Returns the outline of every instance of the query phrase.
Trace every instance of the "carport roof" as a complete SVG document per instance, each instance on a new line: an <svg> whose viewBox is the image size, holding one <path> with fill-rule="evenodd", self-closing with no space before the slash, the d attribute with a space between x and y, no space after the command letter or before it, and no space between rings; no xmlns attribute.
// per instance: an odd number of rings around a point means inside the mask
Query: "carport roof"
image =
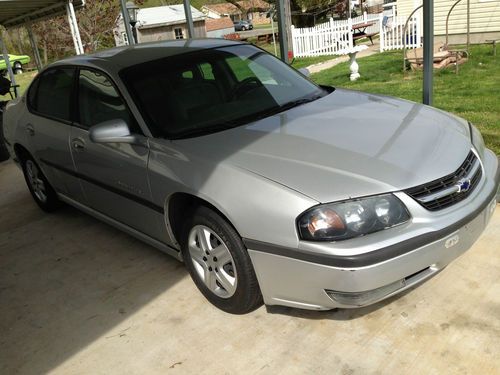
<svg viewBox="0 0 500 375"><path fill-rule="evenodd" d="M7 27L19 26L27 21L36 21L48 17L52 17L65 12L68 1L62 0L0 0L0 25ZM73 0L74 7L80 7L84 5L85 0Z"/></svg>

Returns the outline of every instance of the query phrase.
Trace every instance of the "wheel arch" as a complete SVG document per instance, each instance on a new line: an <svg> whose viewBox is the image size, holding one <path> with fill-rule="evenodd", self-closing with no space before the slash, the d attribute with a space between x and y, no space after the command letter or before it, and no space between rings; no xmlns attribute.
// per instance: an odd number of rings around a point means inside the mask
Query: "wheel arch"
<svg viewBox="0 0 500 375"><path fill-rule="evenodd" d="M31 154L25 147L18 143L16 143L13 148L15 153L16 159L20 162L24 161L25 160L30 157L32 157Z"/></svg>
<svg viewBox="0 0 500 375"><path fill-rule="evenodd" d="M175 245L180 247L180 238L183 226L188 217L192 214L197 207L204 206L210 208L218 214L231 225L241 238L238 230L226 214L212 203L200 197L190 193L184 192L177 192L170 195L167 199L165 205L165 222L170 235L175 242Z"/></svg>

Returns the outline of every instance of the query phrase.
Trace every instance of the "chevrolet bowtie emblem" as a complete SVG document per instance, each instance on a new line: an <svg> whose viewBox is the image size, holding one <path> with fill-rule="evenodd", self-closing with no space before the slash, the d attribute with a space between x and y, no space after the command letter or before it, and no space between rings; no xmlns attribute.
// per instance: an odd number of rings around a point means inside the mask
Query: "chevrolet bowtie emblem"
<svg viewBox="0 0 500 375"><path fill-rule="evenodd" d="M466 192L470 189L471 185L471 180L469 179L462 179L458 181L458 182L455 186L458 188L457 193Z"/></svg>

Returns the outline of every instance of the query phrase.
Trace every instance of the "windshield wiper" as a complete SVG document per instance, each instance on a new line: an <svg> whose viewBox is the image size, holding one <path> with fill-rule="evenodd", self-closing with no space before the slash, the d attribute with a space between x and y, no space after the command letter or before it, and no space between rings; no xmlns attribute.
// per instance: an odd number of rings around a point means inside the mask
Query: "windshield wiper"
<svg viewBox="0 0 500 375"><path fill-rule="evenodd" d="M291 101L284 104L279 107L280 111L282 111L290 109L316 100L324 96L320 95L314 95L316 96L305 98L303 98Z"/></svg>
<svg viewBox="0 0 500 375"><path fill-rule="evenodd" d="M231 128L238 124L234 122L224 122L204 127L199 127L187 130L174 135L169 138L173 140L178 139L190 138L192 137L205 135L213 133Z"/></svg>

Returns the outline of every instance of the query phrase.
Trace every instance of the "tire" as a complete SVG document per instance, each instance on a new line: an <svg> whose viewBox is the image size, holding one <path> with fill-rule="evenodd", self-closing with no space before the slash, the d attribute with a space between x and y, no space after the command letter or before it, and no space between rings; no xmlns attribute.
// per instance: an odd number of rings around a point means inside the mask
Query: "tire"
<svg viewBox="0 0 500 375"><path fill-rule="evenodd" d="M252 311L262 305L263 301L257 279L248 253L241 239L236 231L228 222L212 209L204 206L199 206L185 223L182 238L182 252L184 261L193 281L201 292L213 305L226 312L234 314L244 314Z"/></svg>
<svg viewBox="0 0 500 375"><path fill-rule="evenodd" d="M28 188L33 198L41 209L47 212L53 212L62 205L58 198L56 193L37 164L31 156L27 156L21 160L22 168Z"/></svg>
<svg viewBox="0 0 500 375"><path fill-rule="evenodd" d="M243 26L242 29L242 31L246 31L247 30L245 26Z"/></svg>
<svg viewBox="0 0 500 375"><path fill-rule="evenodd" d="M13 67L14 74L22 74L23 72L22 64L21 63L17 61L18 62L14 62Z"/></svg>

